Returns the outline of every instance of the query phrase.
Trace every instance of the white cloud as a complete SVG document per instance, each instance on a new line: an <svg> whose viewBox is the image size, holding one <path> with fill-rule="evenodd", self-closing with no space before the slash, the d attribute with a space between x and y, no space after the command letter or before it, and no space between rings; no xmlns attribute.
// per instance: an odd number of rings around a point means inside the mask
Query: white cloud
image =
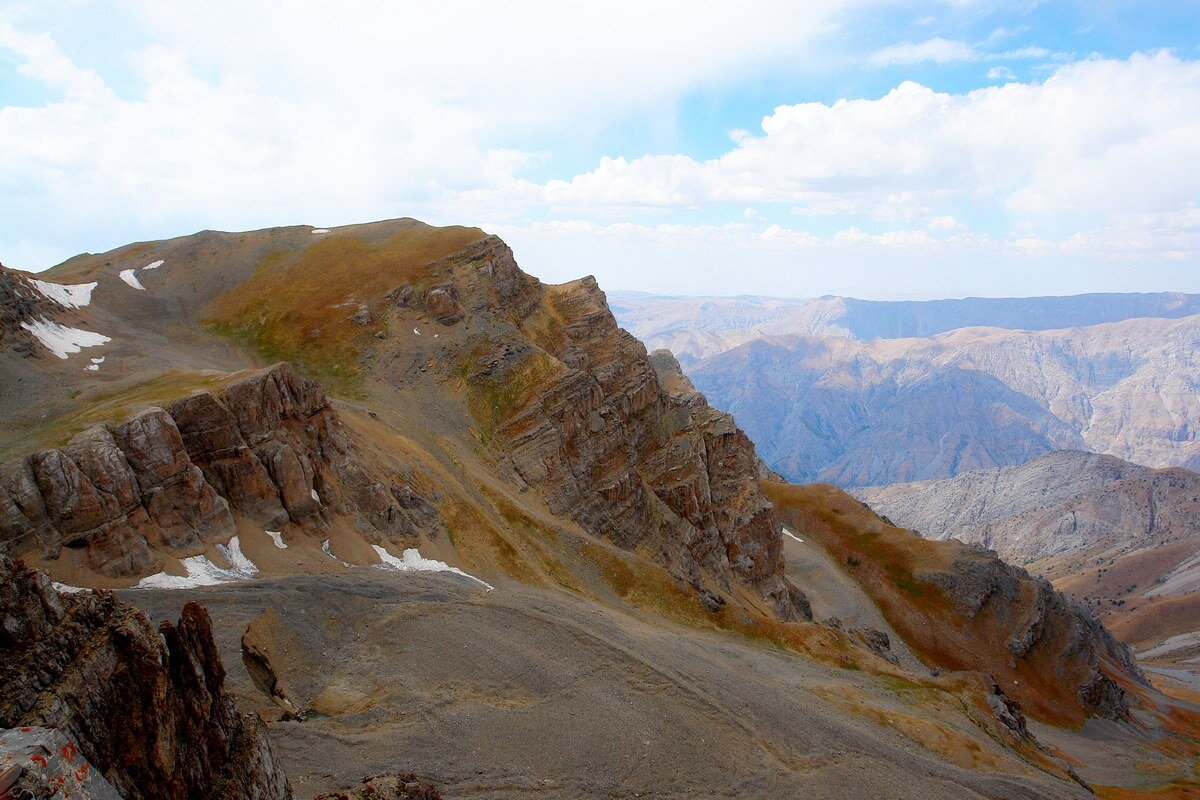
<svg viewBox="0 0 1200 800"><path fill-rule="evenodd" d="M113 81L77 64L44 29L57 17L107 12L82 8L73 0L51 1L0 11L0 59L12 60L23 75L51 90L49 102L0 106L0 245L9 260L14 252L48 252L75 240L93 250L150 234L166 235L203 227L241 228L303 222L334 224L410 213L442 221L468 221L477 201L490 210L520 201L524 190L511 176L535 157L510 143L572 135L590 136L632 113L641 113L695 86L721 84L771 64L785 66L803 59L813 38L828 30L840 12L870 0L818 0L801 6L781 0L757 0L737 7L715 4L701 13L685 0L648 4L626 0L587 7L541 0L516 6L479 1L437 4L298 1L284 5L218 1L183 5L134 0L110 13L129 26L129 40L154 42L131 54L115 50L104 62L132 72Z"/></svg>
<svg viewBox="0 0 1200 800"><path fill-rule="evenodd" d="M941 64L975 60L980 56L973 46L961 41L954 41L938 37L917 43L905 42L885 47L872 54L870 61L877 65L908 65L926 62Z"/></svg>
<svg viewBox="0 0 1200 800"><path fill-rule="evenodd" d="M1165 290L1200 291L1200 272L1188 267L1200 257L1200 223L1190 236L1180 238L1172 220L1159 220L1173 231L1162 241L1146 240L1140 228L1102 228L1060 238L1019 235L1006 239L963 231L941 232L914 227L869 232L853 225L825 236L778 225L735 223L723 225L646 225L625 222L602 224L586 220L563 220L522 225L484 225L486 229L503 237L518 254L522 267L546 281L567 281L591 272L601 277L601 286L668 293L740 294L752 290L783 296L811 296L832 293L871 298L901 297L1022 296L1063 293L1064 282L1072 292ZM1145 262L1145 247L1160 249L1160 258Z"/></svg>
<svg viewBox="0 0 1200 800"><path fill-rule="evenodd" d="M882 48L871 55L869 61L876 66L911 65L922 63L948 64L979 61L1044 59L1052 54L1044 47L1029 46L1002 52L989 52L962 41L936 37L920 42L904 42Z"/></svg>
<svg viewBox="0 0 1200 800"><path fill-rule="evenodd" d="M1122 214L1172 211L1200 197L1200 172L1182 166L1200 163L1200 64L1162 52L1120 60L1089 60L1062 67L1043 83L1012 83L959 94L940 93L908 81L878 99L782 105L762 121L762 135L743 138L727 153L705 162L679 155L603 159L597 168L567 181L549 181L542 189L544 201L558 208L689 207L711 202L788 203L799 213L861 215L885 220L951 216L965 202L1002 214L1069 215L1097 227Z"/></svg>
<svg viewBox="0 0 1200 800"><path fill-rule="evenodd" d="M0 107L0 257L13 266L42 267L73 252L207 227L238 229L277 224L337 224L408 214L439 222L499 221L523 260L538 268L551 253L573 274L595 253L596 265L635 282L660 270L664 280L687 281L687 272L654 262L652 254L676 254L687 267L727 259L713 271L726 276L731 257L795 277L799 258L825 276L839 264L898 258L1019 259L1196 259L1200 249L1196 204L1200 197L1200 63L1163 52L1116 60L1094 59L1053 67L1045 81L1021 83L998 59L1062 59L1038 47L1000 51L1007 33L973 44L944 38L902 43L875 53L875 64L994 62L991 78L1009 83L951 95L906 81L881 97L780 105L764 117L757 131L733 129L724 153L706 160L675 152L643 156L616 150L582 173L539 182L519 177L562 143L597 142L620 121L661 112L691 90L728 87L768 73L803 69L812 44L848 9L872 0L761 1L745 6L618 2L585 8L563 3L425 5L299 1L283 7L222 1L185 5L133 0L119 8L145 45L119 62L130 74L109 75L105 59L73 58L37 25L0 14L0 57L49 90L50 101ZM46 0L46 18L84 9L73 0ZM722 212L737 220L725 225L680 224L680 220L719 219ZM786 226L769 224L785 209L796 214Z"/></svg>
<svg viewBox="0 0 1200 800"><path fill-rule="evenodd" d="M967 230L967 226L952 216L947 215L931 218L928 223L928 228L933 231L951 232Z"/></svg>

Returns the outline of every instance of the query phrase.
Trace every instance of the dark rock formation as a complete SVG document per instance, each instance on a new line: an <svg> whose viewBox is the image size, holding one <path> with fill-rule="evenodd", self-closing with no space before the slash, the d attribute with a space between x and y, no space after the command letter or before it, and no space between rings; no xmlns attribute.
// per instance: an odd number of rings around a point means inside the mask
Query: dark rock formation
<svg viewBox="0 0 1200 800"><path fill-rule="evenodd" d="M435 787L421 782L414 773L407 773L398 775L384 775L365 777L361 786L346 790L322 794L313 800L441 800L441 796Z"/></svg>
<svg viewBox="0 0 1200 800"><path fill-rule="evenodd" d="M236 533L233 511L274 530L288 523L319 533L327 530L330 512L347 516L371 541L404 541L439 524L435 510L397 478L387 487L357 460L349 438L319 385L298 376L287 364L278 364L215 393L199 392L163 408L150 408L115 426L89 429L64 448L43 450L0 467L0 548L16 553L37 546L50 558L62 547L86 548L86 566L113 577L140 574L156 567L158 550L181 557L202 553L206 542L226 541Z"/></svg>
<svg viewBox="0 0 1200 800"><path fill-rule="evenodd" d="M223 686L225 676L206 609L187 603L177 626L165 622L156 632L145 616L107 592L56 593L47 578L19 562L0 556L0 727L39 726L58 728L127 800L174 800L181 798L284 800L292 797L291 787L274 757L261 720L238 712Z"/></svg>

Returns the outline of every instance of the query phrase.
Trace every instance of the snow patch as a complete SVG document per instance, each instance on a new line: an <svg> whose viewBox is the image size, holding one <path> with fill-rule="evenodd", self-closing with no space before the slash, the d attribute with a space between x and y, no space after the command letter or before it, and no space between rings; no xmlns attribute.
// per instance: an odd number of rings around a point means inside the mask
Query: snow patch
<svg viewBox="0 0 1200 800"><path fill-rule="evenodd" d="M93 363L85 367L86 370L91 371L99 371L100 368L98 364Z"/></svg>
<svg viewBox="0 0 1200 800"><path fill-rule="evenodd" d="M119 274L120 279L133 288L140 291L146 291L144 286L143 286L135 275L136 269L127 269L121 271Z"/></svg>
<svg viewBox="0 0 1200 800"><path fill-rule="evenodd" d="M311 231L312 234L327 234L331 232L330 229L318 228Z"/></svg>
<svg viewBox="0 0 1200 800"><path fill-rule="evenodd" d="M799 537L791 531L785 527L782 529L784 534L798 542L802 543L805 541Z"/></svg>
<svg viewBox="0 0 1200 800"><path fill-rule="evenodd" d="M92 292L98 284L95 282L84 284L65 285L41 281L36 279L29 280L41 294L62 306L77 309L90 305Z"/></svg>
<svg viewBox="0 0 1200 800"><path fill-rule="evenodd" d="M198 556L182 559L182 564L187 572L187 576L178 576L162 572L143 578L133 589L183 589L204 586L211 586L250 578L259 572L258 567L241 552L239 538L235 535L227 545L217 545L218 549L231 565L228 569L220 568L205 556Z"/></svg>
<svg viewBox="0 0 1200 800"><path fill-rule="evenodd" d="M413 333L418 336L422 336L421 335L420 331L416 328L414 326L413 331Z"/></svg>
<svg viewBox="0 0 1200 800"><path fill-rule="evenodd" d="M43 345L61 359L68 359L68 354L80 352L82 348L102 345L110 341L110 337L98 333L67 327L44 318L21 321L21 327L30 332Z"/></svg>
<svg viewBox="0 0 1200 800"><path fill-rule="evenodd" d="M156 269L160 267L164 264L164 260L157 260L143 267L142 269L147 270L152 270Z"/></svg>
<svg viewBox="0 0 1200 800"><path fill-rule="evenodd" d="M273 531L265 531L271 538L278 549L287 549L288 545L283 541L281 532Z"/></svg>
<svg viewBox="0 0 1200 800"><path fill-rule="evenodd" d="M310 493L313 500L319 503L321 502L320 498L315 488L310 490Z"/></svg>
<svg viewBox="0 0 1200 800"><path fill-rule="evenodd" d="M230 564L230 570L246 578L252 577L258 573L259 569L241 550L239 536L233 536L227 545L218 544L217 548Z"/></svg>
<svg viewBox="0 0 1200 800"><path fill-rule="evenodd" d="M94 357L89 360L94 364L101 364L105 361L106 357L102 356L100 357Z"/></svg>
<svg viewBox="0 0 1200 800"><path fill-rule="evenodd" d="M450 572L468 578L481 584L490 592L494 587L487 583L457 568L449 566L443 562L422 557L417 549L409 548L404 551L402 558L397 558L388 553L385 549L377 545L371 545L381 560L378 568L401 572L427 571L432 572Z"/></svg>
<svg viewBox="0 0 1200 800"><path fill-rule="evenodd" d="M78 587L56 581L52 581L52 585L55 590L65 593L77 593L87 591L84 587Z"/></svg>

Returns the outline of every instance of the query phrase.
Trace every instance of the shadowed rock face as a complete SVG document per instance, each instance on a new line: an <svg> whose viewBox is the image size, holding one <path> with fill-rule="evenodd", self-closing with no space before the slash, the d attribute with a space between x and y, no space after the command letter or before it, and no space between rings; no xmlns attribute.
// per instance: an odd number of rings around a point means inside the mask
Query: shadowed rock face
<svg viewBox="0 0 1200 800"><path fill-rule="evenodd" d="M162 408L151 408L118 425L88 429L65 448L43 450L0 467L0 546L16 552L33 545L52 557L60 547L86 548L87 566L112 577L135 575L157 567L159 551L182 557L201 553L206 543L227 540L236 533L233 511L272 529L288 522L319 533L328 527L330 512L346 515L374 542L403 540L414 535L419 525L433 525L433 510L419 502L406 508L358 462L338 419L319 385L300 377L285 363L233 384L218 393L200 392Z"/></svg>
<svg viewBox="0 0 1200 800"><path fill-rule="evenodd" d="M262 722L257 717L239 713L223 687L225 673L216 646L207 610L188 602L177 625L166 622L155 632L145 616L107 592L63 594L52 589L47 578L19 562L0 556L0 727L38 726L57 727L127 800L175 800L179 798L228 798L240 800L289 800L293 791L274 756Z"/></svg>
<svg viewBox="0 0 1200 800"><path fill-rule="evenodd" d="M520 483L537 488L553 512L570 516L591 532L625 547L651 553L679 579L702 591L732 592L734 582L752 589L783 620L809 615L807 600L783 575L780 524L757 486L757 458L752 444L728 416L708 407L702 396L666 391L640 343L617 325L593 277L549 288L519 270L507 245L491 236L479 244L468 268L457 273L458 295L474 313L503 315L490 335L473 343L465 370L469 381L482 388L482 414L496 414L490 444L509 474ZM525 395L516 404L508 401L514 386Z"/></svg>

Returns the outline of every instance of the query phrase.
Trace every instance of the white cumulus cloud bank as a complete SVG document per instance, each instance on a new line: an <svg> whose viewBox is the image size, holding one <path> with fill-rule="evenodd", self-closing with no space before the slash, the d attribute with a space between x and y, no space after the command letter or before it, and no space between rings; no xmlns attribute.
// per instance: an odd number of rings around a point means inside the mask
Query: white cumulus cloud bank
<svg viewBox="0 0 1200 800"><path fill-rule="evenodd" d="M309 221L344 223L408 214L452 222L470 221L457 199L463 190L489 188L509 180L552 139L595 135L630 114L654 114L690 87L742 77L761 65L795 63L838 13L865 0L752 0L736 5L710 4L702 13L684 0L648 4L623 0L587 6L543 0L515 5L472 0L450 3L383 3L360 0L249 4L224 0L182 5L135 0L104 12L65 0L0 9L0 61L47 90L52 100L7 104L0 108L0 240L13 266L49 266L13 263L13 251L45 256L55 245L91 235L87 250L116 245L149 233L173 234L202 227L234 229ZM138 48L85 59L47 34L61 17L103 13L105 29L123 29ZM80 65L106 63L101 73Z"/></svg>
<svg viewBox="0 0 1200 800"><path fill-rule="evenodd" d="M1119 60L1089 60L1065 66L1042 83L1011 83L958 94L941 93L907 81L880 98L782 106L763 119L761 135L744 136L722 156L702 162L683 155L652 155L634 159L606 158L592 171L540 187L546 202L559 207L684 206L715 202L792 204L798 213L811 215L862 214L877 219L914 219L924 216L953 216L951 209L965 203L994 208L1015 215L1070 214L1105 222L1134 214L1176 211L1200 198L1200 172L1189 167L1200 160L1200 64L1164 52Z"/></svg>

